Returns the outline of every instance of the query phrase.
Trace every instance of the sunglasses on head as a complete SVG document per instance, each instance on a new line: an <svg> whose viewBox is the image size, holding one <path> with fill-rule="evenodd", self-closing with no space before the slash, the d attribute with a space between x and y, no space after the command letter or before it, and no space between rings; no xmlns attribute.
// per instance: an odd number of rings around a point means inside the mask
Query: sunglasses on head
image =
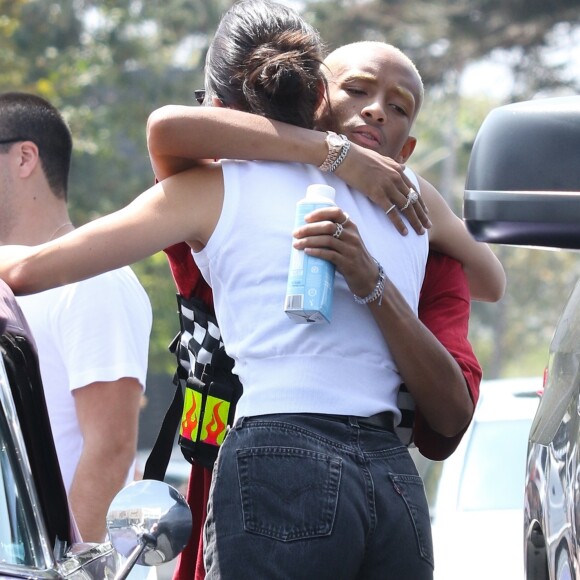
<svg viewBox="0 0 580 580"><path fill-rule="evenodd" d="M205 89L197 89L199 90L194 90L194 97L197 102L199 105L203 105L204 101L205 101L206 93ZM225 103L224 99L218 94L217 93L217 97L221 102L223 106L227 106Z"/></svg>
<svg viewBox="0 0 580 580"><path fill-rule="evenodd" d="M206 93L205 89L194 90L194 97L198 104L202 105L205 99L205 93Z"/></svg>

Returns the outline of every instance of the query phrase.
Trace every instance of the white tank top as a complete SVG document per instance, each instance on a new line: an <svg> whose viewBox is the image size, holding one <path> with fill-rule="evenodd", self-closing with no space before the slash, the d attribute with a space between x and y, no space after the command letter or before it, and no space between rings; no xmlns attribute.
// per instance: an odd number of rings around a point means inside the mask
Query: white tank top
<svg viewBox="0 0 580 580"><path fill-rule="evenodd" d="M322 173L312 166L290 163L223 161L225 190L223 207L219 221L206 247L193 255L204 277L213 289L216 314L228 353L235 361L235 370L245 388L236 411L238 417L276 413L322 413L365 416L388 410L400 416L396 403L396 396L401 380L386 343L368 307L356 303L342 275L336 272L332 318L330 323L298 324L290 320L284 311L284 305L296 202L304 197L307 186L313 183L325 183L335 188L337 205L347 212L357 227L370 254L381 263L388 277L396 286L416 313L428 251L428 235L418 236L410 226L408 236L401 236L382 210L359 192L350 189L336 176Z"/></svg>

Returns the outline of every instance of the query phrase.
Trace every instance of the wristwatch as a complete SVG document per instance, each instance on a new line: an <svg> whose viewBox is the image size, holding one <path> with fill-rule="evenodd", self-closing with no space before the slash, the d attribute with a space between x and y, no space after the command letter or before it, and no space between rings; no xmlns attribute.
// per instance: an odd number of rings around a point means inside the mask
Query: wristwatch
<svg viewBox="0 0 580 580"><path fill-rule="evenodd" d="M328 153L326 159L319 167L320 170L324 172L330 172L331 168L340 155L345 144L349 142L345 135L340 135L332 131L326 131L327 135L325 140L328 148Z"/></svg>

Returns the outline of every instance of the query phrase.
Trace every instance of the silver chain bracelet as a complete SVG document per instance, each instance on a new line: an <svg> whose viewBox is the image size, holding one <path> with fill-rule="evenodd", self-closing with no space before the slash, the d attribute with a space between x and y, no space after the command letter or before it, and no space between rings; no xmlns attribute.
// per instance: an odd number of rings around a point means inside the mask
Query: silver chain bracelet
<svg viewBox="0 0 580 580"><path fill-rule="evenodd" d="M345 140L341 151L338 157L331 165L328 171L330 173L336 172L336 170L344 160L351 146L351 142L345 137ZM344 137L342 134L341 137Z"/></svg>
<svg viewBox="0 0 580 580"><path fill-rule="evenodd" d="M354 299L357 304L367 304L379 299L379 307L382 303L383 294L384 292L386 275L381 265L377 260L373 258L378 267L378 278L376 284L374 288L370 294L363 298L360 297L355 294L353 294Z"/></svg>

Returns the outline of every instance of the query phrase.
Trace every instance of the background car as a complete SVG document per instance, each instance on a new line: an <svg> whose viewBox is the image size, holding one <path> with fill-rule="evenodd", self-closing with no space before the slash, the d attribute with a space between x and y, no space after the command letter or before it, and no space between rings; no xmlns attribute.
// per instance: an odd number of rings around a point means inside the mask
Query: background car
<svg viewBox="0 0 580 580"><path fill-rule="evenodd" d="M577 159L580 149L580 96L533 100L500 107L490 112L478 132L470 158L464 198L464 216L468 228L477 239L488 242L574 250L580 250L580 164ZM550 346L544 393L530 431L526 472L524 524L523 528L526 578L530 580L580 579L580 464L579 459L580 419L580 280L564 308Z"/></svg>
<svg viewBox="0 0 580 580"><path fill-rule="evenodd" d="M455 453L442 463L432 463L424 476L432 515L435 567L435 580L496 579L522 580L524 576L521 529L523 525L524 500L523 496L528 432L538 405L542 382L542 377L482 381L480 397L472 422Z"/></svg>

